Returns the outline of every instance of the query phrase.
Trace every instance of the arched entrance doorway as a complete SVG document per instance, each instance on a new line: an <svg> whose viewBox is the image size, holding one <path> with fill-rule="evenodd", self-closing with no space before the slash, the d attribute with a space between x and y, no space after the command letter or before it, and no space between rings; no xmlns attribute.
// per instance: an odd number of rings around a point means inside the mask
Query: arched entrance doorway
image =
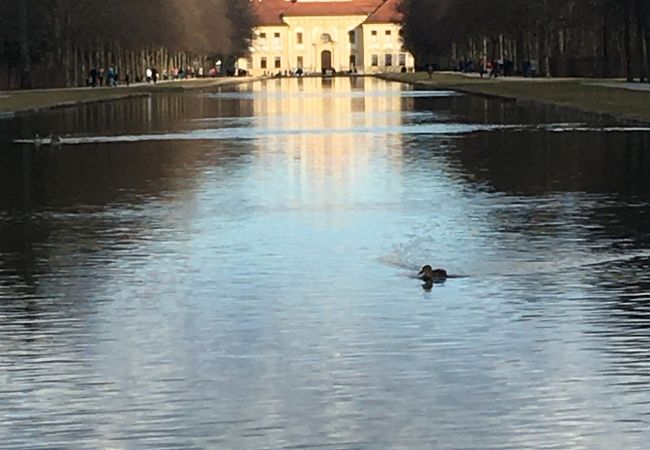
<svg viewBox="0 0 650 450"><path fill-rule="evenodd" d="M331 70L332 68L332 55L331 51L327 50L323 50L321 54L321 66L323 70Z"/></svg>

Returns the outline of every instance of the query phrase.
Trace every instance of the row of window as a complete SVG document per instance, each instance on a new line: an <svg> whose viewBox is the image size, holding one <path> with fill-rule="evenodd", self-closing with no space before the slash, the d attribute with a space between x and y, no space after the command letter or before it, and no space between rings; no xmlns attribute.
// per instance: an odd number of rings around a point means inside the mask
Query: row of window
<svg viewBox="0 0 650 450"><path fill-rule="evenodd" d="M392 54L384 54L384 66L388 67L393 66L394 61ZM279 70L282 66L282 59L279 55L273 58L273 67ZM400 53L398 56L398 66L406 66L406 54ZM371 66L375 67L379 66L379 55L373 54L371 57ZM261 57L260 64L261 69L269 69L267 57ZM356 55L350 55L349 63L351 67L355 67L357 63ZM304 61L302 56L298 56L296 62L298 68L303 68Z"/></svg>
<svg viewBox="0 0 650 450"><path fill-rule="evenodd" d="M267 57L261 57L260 64L261 69L267 69L268 67ZM274 68L279 69L281 68L281 57L277 56L274 59ZM301 59L303 58L298 58Z"/></svg>
<svg viewBox="0 0 650 450"><path fill-rule="evenodd" d="M275 32L273 36L273 41L275 46L281 46L281 36L279 32ZM351 30L348 34L349 34L349 43L355 45L357 40L355 35L357 34L355 30ZM296 32L296 45L303 45L303 32ZM371 42L375 43L378 42L378 30L371 30ZM385 42L392 42L392 30L385 30ZM267 33L260 33L259 38L262 45L266 45L267 37ZM324 36L330 36L324 33L321 37L322 41Z"/></svg>
<svg viewBox="0 0 650 450"><path fill-rule="evenodd" d="M280 46L281 44L281 36L279 32L275 32L273 36L273 42L275 46ZM267 34L265 33L260 33L259 36L260 43L265 46L267 42Z"/></svg>
<svg viewBox="0 0 650 450"><path fill-rule="evenodd" d="M282 66L282 58L278 56L274 57L274 68L279 70ZM261 69L267 69L268 67L268 62L266 57L261 57L260 61L260 65ZM297 67L299 68L303 68L304 61L302 56L298 56L297 59Z"/></svg>
<svg viewBox="0 0 650 450"><path fill-rule="evenodd" d="M394 60L392 54L384 54L384 66L389 67L394 65ZM398 56L398 66L406 66L406 54L400 53ZM371 57L371 66L376 67L379 65L379 55L373 54Z"/></svg>
<svg viewBox="0 0 650 450"><path fill-rule="evenodd" d="M388 42L392 41L392 30L385 30L384 39L387 43ZM376 30L372 30L371 33L371 42L377 42L378 40L378 31Z"/></svg>

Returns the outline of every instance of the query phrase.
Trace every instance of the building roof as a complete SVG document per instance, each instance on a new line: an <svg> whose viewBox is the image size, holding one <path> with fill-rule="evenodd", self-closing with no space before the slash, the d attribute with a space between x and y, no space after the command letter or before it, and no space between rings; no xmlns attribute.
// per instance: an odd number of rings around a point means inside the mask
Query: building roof
<svg viewBox="0 0 650 450"><path fill-rule="evenodd" d="M290 4L293 5L285 11L284 16L368 16L381 5L382 0L363 0L313 1L302 1L298 0Z"/></svg>
<svg viewBox="0 0 650 450"><path fill-rule="evenodd" d="M403 15L399 10L399 5L402 0L386 0L367 18L366 23L402 23Z"/></svg>
<svg viewBox="0 0 650 450"><path fill-rule="evenodd" d="M400 0L269 0L249 0L252 6L257 26L270 25L285 25L283 17L341 16L366 16L368 23L400 23L403 15L396 10Z"/></svg>
<svg viewBox="0 0 650 450"><path fill-rule="evenodd" d="M252 8L256 27L257 26L280 25L285 25L282 19L284 11L292 4L286 0L249 0Z"/></svg>

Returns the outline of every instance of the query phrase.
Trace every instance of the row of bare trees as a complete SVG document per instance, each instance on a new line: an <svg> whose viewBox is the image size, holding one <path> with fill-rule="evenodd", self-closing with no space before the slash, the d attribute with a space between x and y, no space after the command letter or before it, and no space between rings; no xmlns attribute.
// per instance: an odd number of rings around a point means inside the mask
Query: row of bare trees
<svg viewBox="0 0 650 450"><path fill-rule="evenodd" d="M443 66L454 66L461 60L479 61L483 58L510 60L516 68L521 68L522 61L535 61L540 74L547 76L624 76L631 80L647 81L650 50L648 39L650 31L650 0L403 0L401 7L404 14L404 42L422 64L433 61Z"/></svg>
<svg viewBox="0 0 650 450"><path fill-rule="evenodd" d="M129 72L132 78L142 77L148 67L154 67L161 71L207 64L208 58L212 61L223 60L225 68L247 50L252 21L246 0L148 0L144 1L124 0L95 1L85 0L0 0L0 87L23 87L77 86L85 84L90 70L113 67L122 74Z"/></svg>

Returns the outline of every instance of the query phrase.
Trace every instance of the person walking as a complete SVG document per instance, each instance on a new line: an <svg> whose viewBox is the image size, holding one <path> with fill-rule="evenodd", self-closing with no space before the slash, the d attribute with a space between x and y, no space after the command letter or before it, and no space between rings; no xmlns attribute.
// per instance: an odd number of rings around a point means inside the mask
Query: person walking
<svg viewBox="0 0 650 450"><path fill-rule="evenodd" d="M115 75L112 67L111 66L108 70L107 75L107 86L109 87L113 87L114 85L114 77Z"/></svg>
<svg viewBox="0 0 650 450"><path fill-rule="evenodd" d="M96 68L92 68L90 72L91 86L94 87L92 88L97 87L98 81L98 72Z"/></svg>

